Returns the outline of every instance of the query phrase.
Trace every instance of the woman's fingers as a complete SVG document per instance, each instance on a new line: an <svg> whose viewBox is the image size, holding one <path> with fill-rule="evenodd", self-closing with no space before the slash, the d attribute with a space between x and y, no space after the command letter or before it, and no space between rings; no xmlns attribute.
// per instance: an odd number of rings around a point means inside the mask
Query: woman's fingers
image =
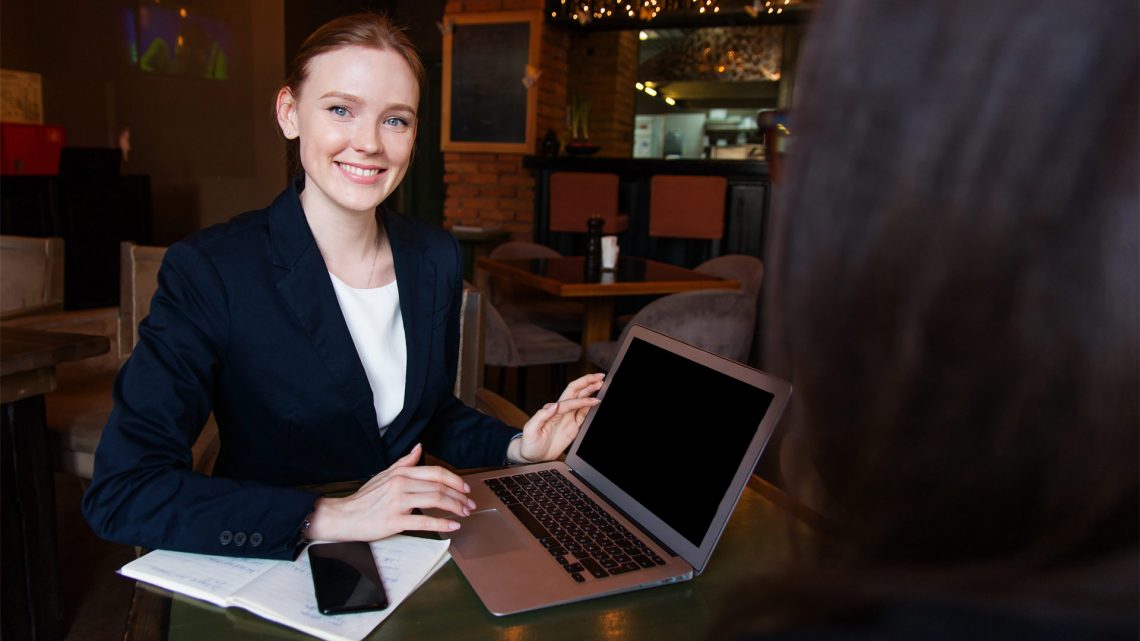
<svg viewBox="0 0 1140 641"><path fill-rule="evenodd" d="M457 475L439 466L420 466L416 465L422 453L422 446L418 443L408 454L394 462L390 467L374 476L361 487L361 491L370 489L386 482L394 476L404 476L440 482L458 491L466 493L470 491L469 486Z"/></svg>
<svg viewBox="0 0 1140 641"><path fill-rule="evenodd" d="M409 513L413 510L438 509L461 517L468 516L474 508L474 502L464 496L457 496L441 489L418 492L401 493L396 500L396 507L402 513Z"/></svg>
<svg viewBox="0 0 1140 641"><path fill-rule="evenodd" d="M605 375L604 373L595 373L580 377L572 381L567 385L559 399L560 401L583 396L595 393L600 389Z"/></svg>
<svg viewBox="0 0 1140 641"><path fill-rule="evenodd" d="M411 467L417 464L422 454L422 444L418 443L411 449L410 452L397 460L388 468L389 470L400 467Z"/></svg>
<svg viewBox="0 0 1140 641"><path fill-rule="evenodd" d="M401 468L397 470L392 470L390 476L400 476L412 479L437 483L448 487L465 494L470 492L470 487L460 476L439 466L419 466L410 468Z"/></svg>
<svg viewBox="0 0 1140 641"><path fill-rule="evenodd" d="M552 407L552 416L571 414L583 409L587 411L592 407L599 404L600 400L595 397L589 396L588 397L576 398L565 400L561 400Z"/></svg>
<svg viewBox="0 0 1140 641"><path fill-rule="evenodd" d="M390 482L389 491L404 497L403 508L407 509L427 507L439 507L460 515L466 515L465 510L474 509L475 503L465 493L433 481L405 478L399 478ZM439 505L423 505L422 500L429 500L438 496Z"/></svg>
<svg viewBox="0 0 1140 641"><path fill-rule="evenodd" d="M413 530L418 531L447 532L457 530L461 527L458 522L447 519L418 514L409 514L404 517L399 525L401 531Z"/></svg>

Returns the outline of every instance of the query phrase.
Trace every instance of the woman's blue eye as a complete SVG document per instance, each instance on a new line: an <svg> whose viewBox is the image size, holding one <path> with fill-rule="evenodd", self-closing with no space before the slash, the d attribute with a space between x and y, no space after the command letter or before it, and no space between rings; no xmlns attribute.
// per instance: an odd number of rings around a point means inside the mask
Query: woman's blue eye
<svg viewBox="0 0 1140 641"><path fill-rule="evenodd" d="M390 117L385 121L389 126L400 127L404 127L408 126L408 120L400 117Z"/></svg>
<svg viewBox="0 0 1140 641"><path fill-rule="evenodd" d="M330 108L330 112L334 115L338 117L346 117L350 114L347 108L342 106L335 106Z"/></svg>

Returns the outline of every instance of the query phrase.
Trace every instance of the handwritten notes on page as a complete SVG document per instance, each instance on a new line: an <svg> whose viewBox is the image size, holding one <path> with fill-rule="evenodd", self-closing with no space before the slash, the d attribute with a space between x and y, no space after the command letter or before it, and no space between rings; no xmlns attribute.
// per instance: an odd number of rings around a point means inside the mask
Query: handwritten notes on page
<svg viewBox="0 0 1140 641"><path fill-rule="evenodd" d="M389 607L380 611L328 616L317 611L307 552L303 553L293 562L233 558L165 551L152 552L124 566L119 572L125 576L223 607L239 607L272 621L289 626L329 641L358 641L366 636L389 615L400 603L449 560L448 541L396 535L370 544L387 593Z"/></svg>

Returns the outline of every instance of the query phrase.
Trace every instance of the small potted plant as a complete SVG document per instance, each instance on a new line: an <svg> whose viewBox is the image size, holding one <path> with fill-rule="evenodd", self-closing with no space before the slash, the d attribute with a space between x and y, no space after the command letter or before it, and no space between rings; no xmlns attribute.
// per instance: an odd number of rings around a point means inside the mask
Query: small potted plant
<svg viewBox="0 0 1140 641"><path fill-rule="evenodd" d="M600 146L589 144L589 116L590 108L589 101L580 94L574 94L568 109L568 114L570 123L571 139L565 146L566 153L573 155L590 155L600 150Z"/></svg>

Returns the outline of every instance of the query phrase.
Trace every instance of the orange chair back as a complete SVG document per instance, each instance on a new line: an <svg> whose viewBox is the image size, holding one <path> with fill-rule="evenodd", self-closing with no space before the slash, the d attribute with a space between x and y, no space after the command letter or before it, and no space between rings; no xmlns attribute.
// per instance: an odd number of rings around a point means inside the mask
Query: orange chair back
<svg viewBox="0 0 1140 641"><path fill-rule="evenodd" d="M618 214L619 192L619 179L616 174L584 172L556 172L550 175L549 184L550 193L549 204L549 227L550 231L586 233L588 218L599 214L605 221L603 232L608 234L617 233L624 230L623 223ZM621 217L628 226L627 217Z"/></svg>
<svg viewBox="0 0 1140 641"><path fill-rule="evenodd" d="M651 179L649 235L653 237L671 237L718 240L724 236L725 203L727 181L724 177L710 176L658 175Z"/></svg>

